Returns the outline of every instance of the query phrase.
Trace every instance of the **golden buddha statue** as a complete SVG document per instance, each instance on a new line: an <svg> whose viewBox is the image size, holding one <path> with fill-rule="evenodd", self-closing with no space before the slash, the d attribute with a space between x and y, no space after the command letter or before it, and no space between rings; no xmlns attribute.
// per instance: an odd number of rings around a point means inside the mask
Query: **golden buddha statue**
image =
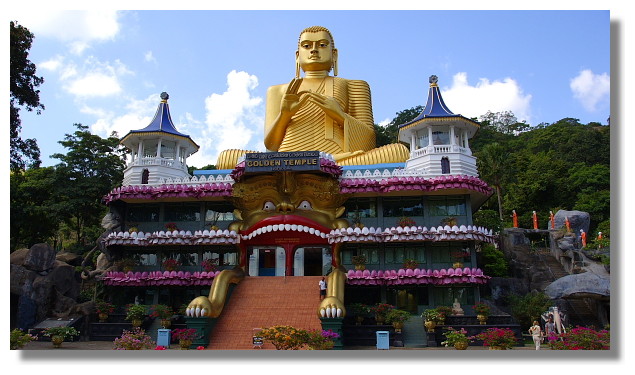
<svg viewBox="0 0 635 375"><path fill-rule="evenodd" d="M269 151L320 151L332 154L339 165L363 165L384 163L405 162L409 157L409 150L403 144L391 144L375 149L375 135L369 84L361 80L349 80L337 77L337 63L338 51L334 47L334 41L329 30L318 25L304 29L301 33L296 54L296 76L290 83L270 87L267 91L264 144ZM233 169L241 155L251 151L233 150L222 151L216 165L218 169ZM300 78L300 70L305 72L304 78ZM329 75L332 69L335 76Z"/></svg>

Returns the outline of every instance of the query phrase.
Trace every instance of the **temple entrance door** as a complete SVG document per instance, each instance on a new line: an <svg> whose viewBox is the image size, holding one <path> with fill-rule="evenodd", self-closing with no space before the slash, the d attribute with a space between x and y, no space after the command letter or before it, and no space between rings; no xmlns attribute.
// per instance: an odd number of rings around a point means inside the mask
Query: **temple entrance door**
<svg viewBox="0 0 635 375"><path fill-rule="evenodd" d="M249 276L284 276L285 256L285 250L281 247L275 247L253 246L251 250L249 258Z"/></svg>
<svg viewBox="0 0 635 375"><path fill-rule="evenodd" d="M325 276L331 269L331 253L329 247L317 246L311 247L301 247L296 249L294 259L294 276Z"/></svg>

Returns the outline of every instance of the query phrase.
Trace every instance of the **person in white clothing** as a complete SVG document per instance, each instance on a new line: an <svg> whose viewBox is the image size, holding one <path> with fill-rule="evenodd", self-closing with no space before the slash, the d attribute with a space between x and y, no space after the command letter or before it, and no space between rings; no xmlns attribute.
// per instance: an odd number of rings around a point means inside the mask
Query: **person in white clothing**
<svg viewBox="0 0 635 375"><path fill-rule="evenodd" d="M322 300L325 298L326 294L327 285L324 277L322 277L322 278L319 282L319 286L320 292L319 297L320 295L320 300Z"/></svg>
<svg viewBox="0 0 635 375"><path fill-rule="evenodd" d="M535 350L540 350L540 347L542 335L542 331L538 321L534 321L532 327L528 330L531 335L535 345Z"/></svg>

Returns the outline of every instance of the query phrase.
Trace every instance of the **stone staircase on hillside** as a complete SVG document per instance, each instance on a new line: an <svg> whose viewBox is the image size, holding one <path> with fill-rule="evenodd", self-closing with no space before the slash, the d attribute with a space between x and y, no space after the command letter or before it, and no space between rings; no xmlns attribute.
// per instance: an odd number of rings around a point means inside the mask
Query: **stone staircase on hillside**
<svg viewBox="0 0 635 375"><path fill-rule="evenodd" d="M318 283L322 276L259 277L248 276L235 287L211 333L208 349L224 350L253 349L252 338L255 328L269 327L275 325L288 325L303 329L321 329L321 323L316 312L320 303ZM268 349L275 349L270 343L265 343L261 348Z"/></svg>
<svg viewBox="0 0 635 375"><path fill-rule="evenodd" d="M562 265L554 256L550 255L544 255L543 258L544 262L550 270L554 278L554 281L562 277L569 275L569 273L565 271Z"/></svg>

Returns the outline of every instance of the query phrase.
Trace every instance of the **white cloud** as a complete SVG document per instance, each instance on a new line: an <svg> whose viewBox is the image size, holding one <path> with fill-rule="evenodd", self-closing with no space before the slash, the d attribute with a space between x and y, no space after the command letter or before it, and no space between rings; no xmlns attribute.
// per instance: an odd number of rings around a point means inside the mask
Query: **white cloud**
<svg viewBox="0 0 635 375"><path fill-rule="evenodd" d="M75 80L65 87L66 90L72 94L81 97L96 97L94 96L103 97L113 95L121 92L121 87L115 77L97 72L91 72L76 80Z"/></svg>
<svg viewBox="0 0 635 375"><path fill-rule="evenodd" d="M603 106L608 104L610 97L610 77L607 73L595 74L590 70L582 70L577 76L570 80L570 87L573 93L574 98L578 100L587 111L594 112L599 106Z"/></svg>
<svg viewBox="0 0 635 375"><path fill-rule="evenodd" d="M469 118L478 117L484 114L488 111L495 112L512 111L519 121L526 121L531 124L531 110L530 105L532 97L530 94L524 94L522 89L514 79L508 77L502 80L497 80L491 81L486 78L480 78L478 83L471 87L467 79L467 73L461 72L454 75L451 87L442 89L443 99L450 110Z"/></svg>
<svg viewBox="0 0 635 375"><path fill-rule="evenodd" d="M238 72L234 70L227 74L227 90L221 94L213 93L205 99L206 116L205 125L200 138L191 137L201 146L199 159L205 164L214 164L220 152L227 149L246 149L258 151L264 151L263 138L263 130L264 118L262 114L264 110L262 98L252 96L251 92L258 86L258 78L245 72Z"/></svg>
<svg viewBox="0 0 635 375"><path fill-rule="evenodd" d="M121 81L121 77L134 74L124 64L117 60L112 63L108 62L101 62L92 57L88 57L83 63L83 65L78 67L73 61L63 65L61 58L56 68L60 73L59 79L63 82L63 89L80 99L90 97L105 97L118 94L122 92Z"/></svg>
<svg viewBox="0 0 635 375"><path fill-rule="evenodd" d="M57 11L49 9L45 11L35 11L32 9L26 9L23 11L15 11L12 15L12 19L16 19L19 23L27 28L38 37L48 37L57 39L67 42L85 42L111 40L117 35L120 29L119 18L122 12L101 9L95 10L65 10Z"/></svg>
<svg viewBox="0 0 635 375"><path fill-rule="evenodd" d="M129 131L141 129L149 125L160 101L159 94L154 94L143 100L126 99L127 104L125 108L126 113L117 116L111 111L107 111L100 108L85 106L81 108L81 112L93 115L100 118L96 122L91 125L91 131L103 137L109 136L114 130L121 137L125 136Z"/></svg>
<svg viewBox="0 0 635 375"><path fill-rule="evenodd" d="M144 60L147 62L156 62L156 60L154 56L153 55L152 51L148 51L144 53Z"/></svg>

